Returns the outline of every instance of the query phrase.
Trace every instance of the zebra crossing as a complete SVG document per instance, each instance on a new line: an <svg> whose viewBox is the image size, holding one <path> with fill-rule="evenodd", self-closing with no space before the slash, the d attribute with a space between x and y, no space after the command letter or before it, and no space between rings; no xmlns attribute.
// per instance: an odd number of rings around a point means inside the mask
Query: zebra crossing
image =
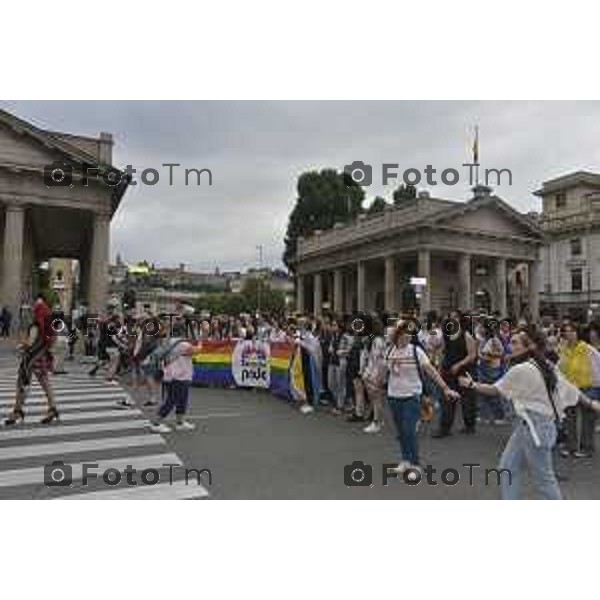
<svg viewBox="0 0 600 600"><path fill-rule="evenodd" d="M130 400L129 395L122 387L82 374L55 376L51 381L61 419L49 425L43 425L39 422L46 412L46 398L35 378L25 404L25 421L13 427L3 426L4 419L10 410L15 396L16 368L1 366L0 371L0 499L144 499L201 499L209 496L201 476L192 471L186 479L184 464L175 453L169 450L162 436L149 432L145 415L136 405L123 407L118 401ZM87 474L87 485L83 485L83 477ZM136 485L128 483L129 476Z"/></svg>

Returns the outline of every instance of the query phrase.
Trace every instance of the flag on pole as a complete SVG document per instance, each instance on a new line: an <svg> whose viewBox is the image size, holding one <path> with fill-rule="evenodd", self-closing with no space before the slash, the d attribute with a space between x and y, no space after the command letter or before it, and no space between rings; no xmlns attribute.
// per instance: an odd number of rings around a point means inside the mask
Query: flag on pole
<svg viewBox="0 0 600 600"><path fill-rule="evenodd" d="M473 150L473 163L475 164L479 164L479 133L478 126L475 126L475 135L473 143L472 152Z"/></svg>

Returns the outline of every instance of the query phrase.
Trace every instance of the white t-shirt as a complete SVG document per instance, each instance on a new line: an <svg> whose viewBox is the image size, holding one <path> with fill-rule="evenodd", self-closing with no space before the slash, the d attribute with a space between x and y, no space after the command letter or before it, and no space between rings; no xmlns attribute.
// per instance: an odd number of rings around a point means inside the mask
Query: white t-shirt
<svg viewBox="0 0 600 600"><path fill-rule="evenodd" d="M393 397L407 397L423 393L423 388L417 365L414 359L416 349L416 355L423 373L425 365L430 363L429 359L424 351L419 347L415 347L413 344L408 344L403 348L393 347L389 352L387 356L387 362L389 370L388 387L388 396Z"/></svg>
<svg viewBox="0 0 600 600"><path fill-rule="evenodd" d="M543 377L537 366L529 361L511 367L505 375L494 384L503 396L512 401L516 413L522 416L524 410L532 411L553 419L555 416ZM560 417L562 418L565 409L569 406L575 405L578 401L579 391L564 378L556 369L557 379L557 388L553 398Z"/></svg>

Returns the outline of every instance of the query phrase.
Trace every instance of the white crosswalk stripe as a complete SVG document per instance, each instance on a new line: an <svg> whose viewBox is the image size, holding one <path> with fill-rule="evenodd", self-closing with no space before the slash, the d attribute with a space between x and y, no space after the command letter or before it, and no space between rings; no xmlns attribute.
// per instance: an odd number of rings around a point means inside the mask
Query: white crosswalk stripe
<svg viewBox="0 0 600 600"><path fill-rule="evenodd" d="M0 425L0 498L95 499L199 499L209 497L208 490L191 475L187 483L183 477L183 463L175 453L170 452L163 437L147 430L147 418L139 408L118 406L119 401L130 397L123 388L85 375L55 376L51 382L61 419L47 426L38 423L47 410L46 398L38 383L33 382L25 403L25 421L12 427ZM107 486L101 476L108 469L115 469L121 472L132 468L140 473L148 468L160 472L160 482L153 485L144 485L137 476L138 486L127 485L125 475L118 486ZM13 405L15 394L16 368L0 369L0 424L4 422ZM45 467L56 461L62 461L71 472L73 485L45 486ZM83 465L97 464L93 472L99 475L86 486L82 485ZM177 465L173 472L173 483L169 483L169 465Z"/></svg>

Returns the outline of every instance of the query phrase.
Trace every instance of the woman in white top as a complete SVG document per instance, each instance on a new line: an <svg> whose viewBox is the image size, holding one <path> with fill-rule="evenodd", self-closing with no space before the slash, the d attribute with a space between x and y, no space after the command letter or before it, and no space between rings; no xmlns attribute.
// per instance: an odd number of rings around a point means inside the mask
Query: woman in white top
<svg viewBox="0 0 600 600"><path fill-rule="evenodd" d="M557 432L556 422L562 420L566 408L575 404L580 400L596 410L600 410L600 404L581 395L579 390L568 382L543 356L544 342L542 335L534 330L520 329L511 338L510 368L502 378L493 384L476 383L469 377L459 377L460 386L474 390L481 394L492 396L501 395L512 402L516 416L513 432L503 452L499 463L502 499L518 499L520 495L523 469L526 465L542 497L546 499L561 499L560 489L553 469L552 450L556 442Z"/></svg>
<svg viewBox="0 0 600 600"><path fill-rule="evenodd" d="M423 385L422 381L424 374L430 377L440 388L448 400L457 400L461 395L450 389L428 359L427 355L422 349L411 342L412 334L410 330L412 323L407 321L400 321L393 335L391 348L387 354L387 362L389 370L387 389L388 401L396 428L401 452L401 461L396 469L397 473L403 473L409 469L419 469L418 462L417 435L416 430L420 415L420 408Z"/></svg>

